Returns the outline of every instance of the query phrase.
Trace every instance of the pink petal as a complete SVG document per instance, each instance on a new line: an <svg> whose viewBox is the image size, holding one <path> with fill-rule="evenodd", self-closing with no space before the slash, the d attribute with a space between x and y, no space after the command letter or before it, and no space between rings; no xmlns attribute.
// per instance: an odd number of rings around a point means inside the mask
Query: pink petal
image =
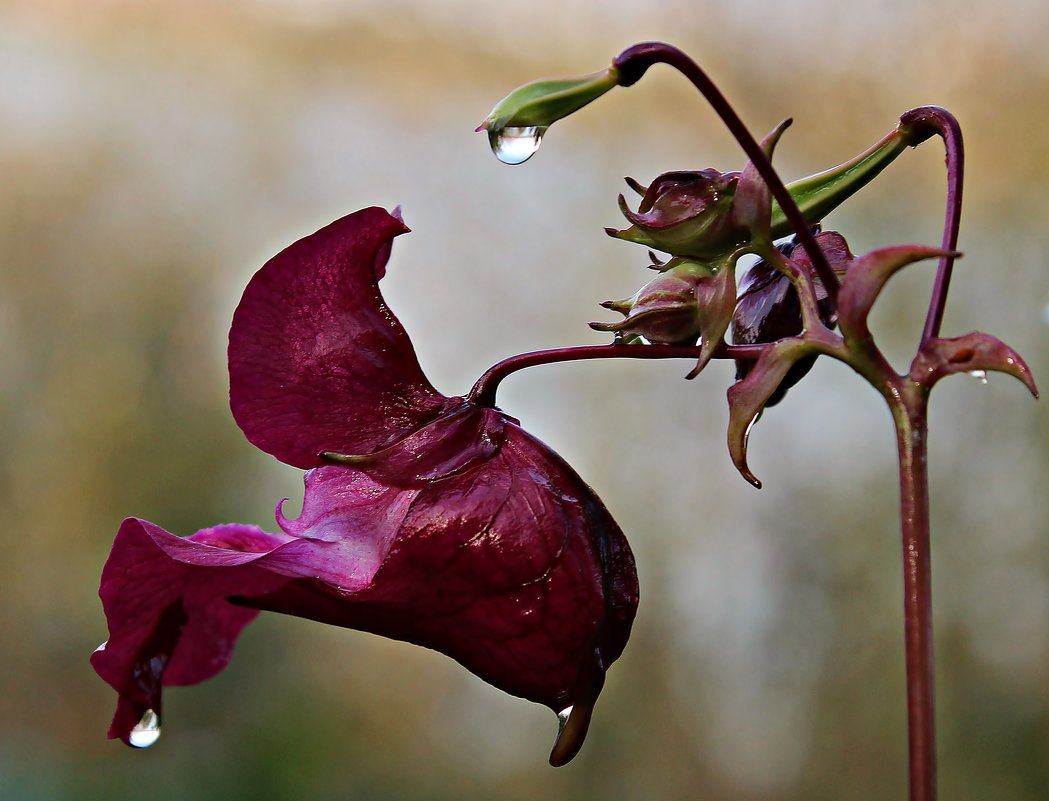
<svg viewBox="0 0 1049 801"><path fill-rule="evenodd" d="M752 236L770 237L771 206L772 202L770 190L753 162L748 161L740 175L733 203L733 215L739 226L751 232ZM774 150L783 132L792 124L793 120L788 118L784 120L759 143L770 161Z"/></svg>
<svg viewBox="0 0 1049 801"><path fill-rule="evenodd" d="M323 465L321 451L354 454L368 453L384 448L440 415L451 402L432 387L423 374L406 333L383 300L378 286L392 238L408 230L399 219L374 206L349 215L294 243L264 265L249 282L233 319L229 342L230 396L233 415L249 440L286 463L305 468Z"/></svg>
<svg viewBox="0 0 1049 801"><path fill-rule="evenodd" d="M190 684L204 680L225 668L237 637L258 612L228 604L224 597L235 592L268 592L288 579L253 568L252 563L288 538L268 534L253 526L228 525L205 530L194 536L200 541L182 540L146 521L130 518L121 525L102 575L100 594L110 627L110 640L90 657L94 668L121 696L108 736L129 742L131 731L149 709L161 715L161 684Z"/></svg>

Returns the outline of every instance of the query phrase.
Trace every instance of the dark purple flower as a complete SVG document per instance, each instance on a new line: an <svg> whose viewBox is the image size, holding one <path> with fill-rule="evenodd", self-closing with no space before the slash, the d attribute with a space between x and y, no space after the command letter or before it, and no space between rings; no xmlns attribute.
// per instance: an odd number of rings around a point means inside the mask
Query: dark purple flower
<svg viewBox="0 0 1049 801"><path fill-rule="evenodd" d="M763 259L753 265L740 283L740 292L732 323L732 337L735 344L769 343L800 334L802 330L802 315L798 296L788 276ZM837 277L843 277L854 259L844 238L836 232L816 233L815 240ZM793 365L764 405L770 407L780 402L788 390L804 377L815 364L815 355L800 359ZM813 281L820 317L827 326L833 325L835 310L821 281L813 274ZM805 271L813 273L811 261L803 246L797 246L794 239L780 247L780 251ZM755 365L754 361L738 360L736 364L736 380L743 380Z"/></svg>
<svg viewBox="0 0 1049 801"><path fill-rule="evenodd" d="M568 761L580 747L604 674L626 644L637 603L636 573L628 543L599 499L564 461L506 414L438 393L423 376L410 341L378 291L393 237L408 229L383 209L371 208L350 215L295 243L267 263L251 280L234 317L229 348L232 411L250 441L285 462L308 469L303 512L290 520L277 509L278 534L243 525L218 526L181 539L142 519L123 522L102 575L101 593L111 639L91 657L94 668L121 695L109 735L140 746L153 741L161 712L161 688L203 681L226 667L239 632L261 609L282 612L416 643L445 653L496 687L563 712L571 708L550 758L555 765Z"/></svg>

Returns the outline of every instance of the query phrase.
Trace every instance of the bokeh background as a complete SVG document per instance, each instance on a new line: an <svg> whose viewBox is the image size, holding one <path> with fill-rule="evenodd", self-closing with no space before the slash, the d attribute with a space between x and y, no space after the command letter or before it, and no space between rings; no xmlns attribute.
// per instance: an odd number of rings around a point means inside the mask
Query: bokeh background
<svg viewBox="0 0 1049 801"><path fill-rule="evenodd" d="M630 648L611 672L586 748L572 765L555 771L544 764L556 725L549 711L500 694L437 653L304 621L264 615L246 631L230 669L204 685L167 692L164 737L143 753L104 739L115 698L86 662L107 633L95 591L118 521L134 513L184 535L222 520L270 525L277 499L301 499L301 476L246 443L228 413L224 346L230 315L251 272L289 242L362 205L401 205L414 233L398 240L384 288L438 388L462 393L488 365L520 350L602 341L585 322L609 317L595 303L629 295L648 277L643 250L605 237L625 174L646 181L665 169L741 166L740 153L685 81L665 67L557 126L532 162L514 169L497 163L473 127L508 89L538 76L594 71L635 40L668 39L700 59L760 135L785 116L796 117L776 156L784 176L792 179L842 161L882 136L906 108L933 102L953 109L965 128L969 164L962 249L944 333L984 329L1014 345L1049 384L1049 7L1033 0L837 3L830 0L486 3L418 0L6 0L0 13L0 798L33 800L210 799L740 799L881 801L904 796L906 755L895 457L889 419L876 396L844 367L823 363L754 429L750 462L767 486L757 493L734 472L723 447L730 365L716 363L695 383L681 380L688 364L605 362L536 368L505 383L500 403L567 458L598 491L629 534L639 562L643 597ZM942 794L953 801L1038 801L1049 797L1049 413L1010 378L992 376L987 386L961 377L942 384L933 399L931 457ZM903 155L876 184L829 219L858 252L897 242L939 243L944 184L937 140ZM930 285L931 264L896 277L874 316L877 333L901 368L914 347Z"/></svg>

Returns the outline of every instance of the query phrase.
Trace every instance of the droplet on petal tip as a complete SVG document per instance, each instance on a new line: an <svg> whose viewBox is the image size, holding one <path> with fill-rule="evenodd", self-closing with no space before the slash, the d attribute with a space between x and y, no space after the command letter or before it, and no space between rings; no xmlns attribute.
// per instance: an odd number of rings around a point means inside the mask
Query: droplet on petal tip
<svg viewBox="0 0 1049 801"><path fill-rule="evenodd" d="M161 733L160 724L160 718L154 710L147 709L138 723L129 732L127 740L128 745L137 748L147 748L153 745L159 738Z"/></svg>

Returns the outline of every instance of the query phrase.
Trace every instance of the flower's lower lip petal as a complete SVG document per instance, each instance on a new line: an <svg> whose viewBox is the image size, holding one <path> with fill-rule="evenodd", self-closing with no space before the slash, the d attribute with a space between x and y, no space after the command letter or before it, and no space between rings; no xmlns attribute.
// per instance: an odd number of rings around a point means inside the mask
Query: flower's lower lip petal
<svg viewBox="0 0 1049 801"><path fill-rule="evenodd" d="M222 526L182 539L141 520L124 521L103 574L102 597L111 629L108 644L91 656L95 669L122 696L110 734L134 745L133 730L161 714L161 686L199 682L227 665L238 634L262 608L416 643L445 653L498 688L554 708L593 706L606 667L619 656L627 640L637 604L637 584L632 555L620 529L593 493L561 458L506 419L504 446L478 465L412 490L386 486L359 471L334 465L309 472L302 515L293 520L279 517L284 534L267 534L251 526ZM578 718L559 752L563 757L577 749L585 732Z"/></svg>
<svg viewBox="0 0 1049 801"><path fill-rule="evenodd" d="M161 714L161 687L165 684L190 684L204 680L226 667L239 633L258 613L225 603L225 596L238 591L263 592L289 580L285 577L252 566L284 539L251 526L228 525L198 533L202 543L181 539L145 521L130 518L121 525L103 575L100 592L111 632L106 647L92 654L91 663L100 676L120 693L120 701L108 736L130 742L132 730L147 710ZM253 550L225 549L218 544L224 539L236 546L252 545ZM212 580L200 580L209 573Z"/></svg>

